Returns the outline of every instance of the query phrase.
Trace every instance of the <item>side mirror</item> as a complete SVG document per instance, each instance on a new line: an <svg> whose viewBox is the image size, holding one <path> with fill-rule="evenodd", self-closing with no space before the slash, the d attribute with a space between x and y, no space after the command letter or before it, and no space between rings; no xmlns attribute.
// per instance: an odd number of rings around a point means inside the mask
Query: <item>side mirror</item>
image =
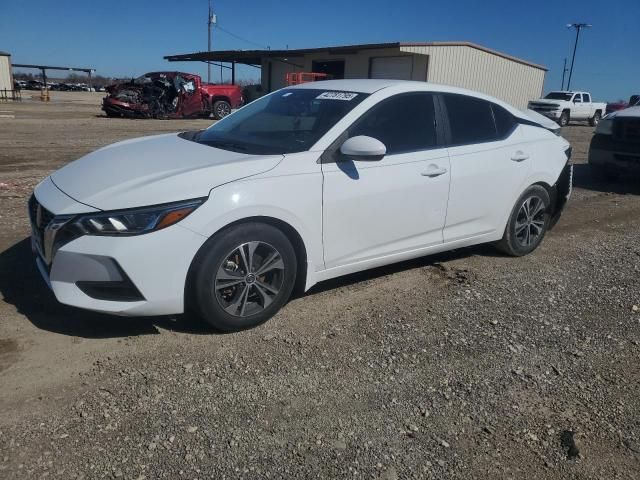
<svg viewBox="0 0 640 480"><path fill-rule="evenodd" d="M381 142L373 137L365 136L356 136L346 140L340 148L341 154L354 160L367 161L377 161L382 159L386 153L386 146Z"/></svg>

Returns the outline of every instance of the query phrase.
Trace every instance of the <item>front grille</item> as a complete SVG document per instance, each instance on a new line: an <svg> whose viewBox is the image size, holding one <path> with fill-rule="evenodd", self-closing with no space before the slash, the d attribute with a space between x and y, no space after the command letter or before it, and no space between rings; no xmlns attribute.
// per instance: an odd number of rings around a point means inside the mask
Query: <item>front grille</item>
<svg viewBox="0 0 640 480"><path fill-rule="evenodd" d="M614 122L613 133L613 137L617 140L634 143L640 143L640 118L616 118Z"/></svg>
<svg viewBox="0 0 640 480"><path fill-rule="evenodd" d="M58 249L65 244L82 235L82 233L69 222L74 217L71 215L64 215L56 216L40 204L33 194L28 203L29 214L32 230L32 234L37 252L41 257L47 267L50 267L53 257Z"/></svg>
<svg viewBox="0 0 640 480"><path fill-rule="evenodd" d="M559 106L554 104L529 103L529 108L535 110L547 110L551 111L556 110L560 107Z"/></svg>

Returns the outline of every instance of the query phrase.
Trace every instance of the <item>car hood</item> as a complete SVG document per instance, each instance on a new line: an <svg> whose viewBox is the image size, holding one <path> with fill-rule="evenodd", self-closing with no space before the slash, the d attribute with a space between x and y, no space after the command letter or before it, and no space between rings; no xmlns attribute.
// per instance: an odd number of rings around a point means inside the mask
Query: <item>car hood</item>
<svg viewBox="0 0 640 480"><path fill-rule="evenodd" d="M529 102L529 104L551 105L557 104L565 101L562 100L544 99L537 99L539 100L534 100Z"/></svg>
<svg viewBox="0 0 640 480"><path fill-rule="evenodd" d="M73 162L52 174L51 179L60 190L77 201L101 210L110 210L137 207L208 196L210 190L220 185L265 172L275 167L283 159L282 155L259 156L233 152L203 145L181 138L176 133L123 141L97 150Z"/></svg>
<svg viewBox="0 0 640 480"><path fill-rule="evenodd" d="M633 107L628 108L621 110L619 110L610 114L607 118L626 117L640 117L640 106L635 106Z"/></svg>

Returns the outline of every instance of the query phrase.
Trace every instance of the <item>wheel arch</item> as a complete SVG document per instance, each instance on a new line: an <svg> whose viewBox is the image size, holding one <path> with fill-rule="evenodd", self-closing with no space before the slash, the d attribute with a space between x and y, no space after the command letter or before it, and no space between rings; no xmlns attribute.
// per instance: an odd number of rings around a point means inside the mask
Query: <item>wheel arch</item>
<svg viewBox="0 0 640 480"><path fill-rule="evenodd" d="M225 101L231 105L231 100L228 96L217 94L215 95L211 95L209 96L209 100L211 107L212 108L213 108L213 104L218 101Z"/></svg>
<svg viewBox="0 0 640 480"><path fill-rule="evenodd" d="M192 260L189 267L185 283L184 299L186 312L188 304L192 302L194 289L191 286L194 280L199 258L205 253L208 241L215 236L220 234L229 229L239 225L250 223L262 223L276 228L282 232L292 244L296 255L297 265L296 280L293 293L298 294L304 292L309 282L308 275L308 255L307 248L301 235L293 226L281 219L270 216L248 216L231 222L223 226L211 234L198 251Z"/></svg>

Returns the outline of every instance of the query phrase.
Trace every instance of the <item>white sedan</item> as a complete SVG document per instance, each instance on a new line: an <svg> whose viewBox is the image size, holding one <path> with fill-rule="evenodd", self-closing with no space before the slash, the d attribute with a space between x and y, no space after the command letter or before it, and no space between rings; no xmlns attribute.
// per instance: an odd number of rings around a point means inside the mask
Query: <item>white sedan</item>
<svg viewBox="0 0 640 480"><path fill-rule="evenodd" d="M519 256L533 252L560 213L571 191L570 144L520 111L492 97L461 89L418 82L383 80L340 80L310 83L276 91L248 105L205 130L127 140L97 150L53 173L37 186L29 203L33 248L38 268L60 302L87 309L122 315L178 314L190 307L216 328L231 331L255 326L269 319L286 303L295 286L305 291L322 280L451 249L492 242L509 255Z"/></svg>

